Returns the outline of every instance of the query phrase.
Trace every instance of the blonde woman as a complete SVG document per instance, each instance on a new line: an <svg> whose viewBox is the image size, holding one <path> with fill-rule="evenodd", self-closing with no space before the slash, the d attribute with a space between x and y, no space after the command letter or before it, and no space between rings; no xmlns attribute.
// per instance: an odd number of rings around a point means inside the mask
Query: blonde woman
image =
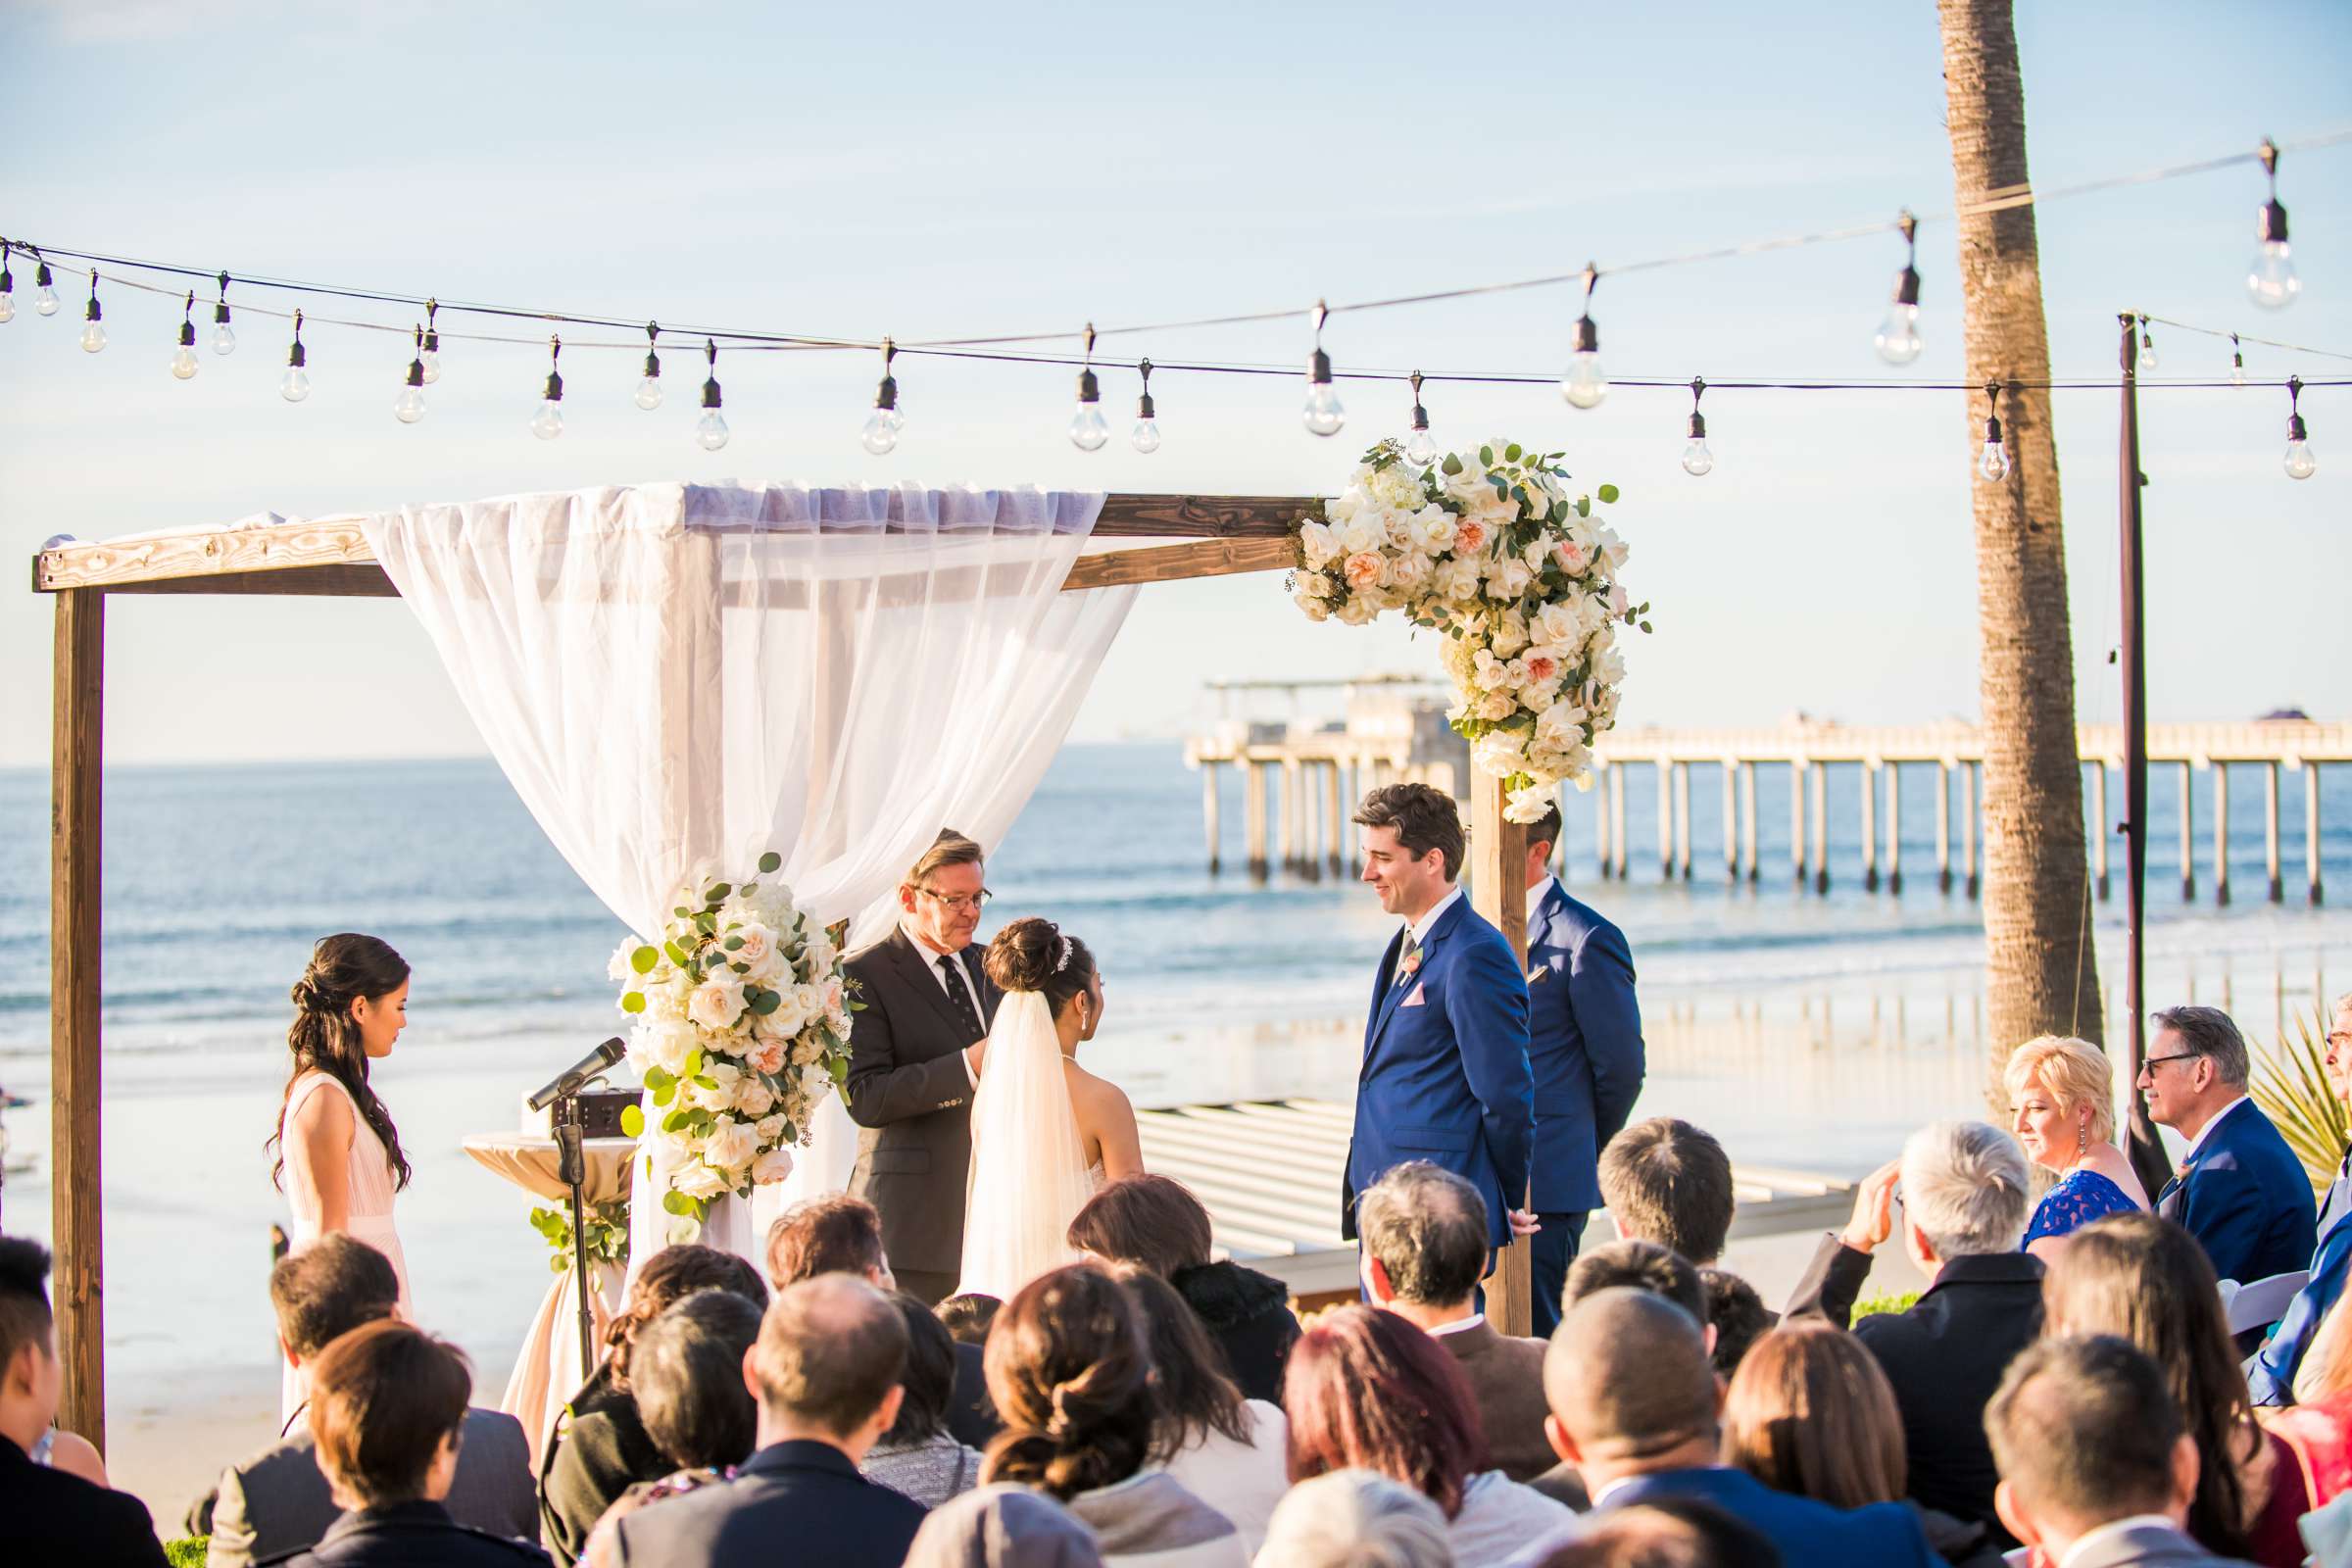
<svg viewBox="0 0 2352 1568"><path fill-rule="evenodd" d="M2014 1107L2013 1129L2030 1159L2059 1176L2033 1212L2023 1249L2047 1263L2072 1232L2108 1214L2150 1209L2149 1200L2124 1153L2114 1145L2114 1093L2110 1060L2098 1047L2078 1038L2041 1036L2021 1045L2010 1057L2005 1077Z"/></svg>

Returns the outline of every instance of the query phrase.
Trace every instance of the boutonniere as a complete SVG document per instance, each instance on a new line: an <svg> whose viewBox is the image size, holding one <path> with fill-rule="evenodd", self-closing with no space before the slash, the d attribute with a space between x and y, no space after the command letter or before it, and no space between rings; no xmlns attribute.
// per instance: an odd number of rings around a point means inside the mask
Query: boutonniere
<svg viewBox="0 0 2352 1568"><path fill-rule="evenodd" d="M1399 983L1415 975L1422 963L1422 955L1418 950L1403 956L1398 965L1396 979Z"/></svg>

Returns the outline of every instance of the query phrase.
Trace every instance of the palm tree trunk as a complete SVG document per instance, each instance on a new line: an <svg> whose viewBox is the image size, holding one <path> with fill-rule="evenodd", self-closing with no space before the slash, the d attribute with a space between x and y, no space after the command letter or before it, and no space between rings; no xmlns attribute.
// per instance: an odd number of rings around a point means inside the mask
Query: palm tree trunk
<svg viewBox="0 0 2352 1568"><path fill-rule="evenodd" d="M1987 1102L2005 1119L2009 1106L2000 1074L2016 1045L2042 1032L2102 1038L2102 1009L2090 927L2061 503L2048 391L2049 364L2033 206L1961 217L1958 226L1967 377L1971 384L2027 382L2000 395L1999 415L2013 467L1998 484L1976 478L1974 465L1984 439L1985 398L1972 398L1965 427L1978 561L1985 867L1984 902L1988 1029ZM1996 194L2029 188L2024 104L2011 0L1938 0L1957 203L1964 209Z"/></svg>

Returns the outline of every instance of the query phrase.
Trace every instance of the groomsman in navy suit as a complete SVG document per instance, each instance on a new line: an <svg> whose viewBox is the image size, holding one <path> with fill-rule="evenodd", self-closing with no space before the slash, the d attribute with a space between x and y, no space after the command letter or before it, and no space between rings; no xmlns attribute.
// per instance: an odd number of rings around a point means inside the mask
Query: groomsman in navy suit
<svg viewBox="0 0 2352 1568"><path fill-rule="evenodd" d="M2347 1153L2322 1202L2317 1219L2318 1238L2307 1284L2293 1298L2269 1342L2246 1363L2248 1382L2256 1405L2293 1404L2292 1381L2321 1322L2343 1295L2348 1276L2352 1276L2352 1153ZM2352 1101L2352 992L2335 1001L2325 1044L2325 1068L2335 1095Z"/></svg>
<svg viewBox="0 0 2352 1568"><path fill-rule="evenodd" d="M1558 1324L1566 1272L1578 1254L1590 1211L1602 1205L1596 1177L1598 1152L1625 1126L1642 1084L1645 1059L1630 947L1618 927L1567 894L1546 866L1562 826L1556 805L1529 828L1527 883L1529 1029L1535 1113L1532 1207L1540 1227L1531 1243L1534 1336L1546 1339Z"/></svg>
<svg viewBox="0 0 2352 1568"><path fill-rule="evenodd" d="M2245 1284L2306 1268L2315 1254L2316 1225L2310 1183L2300 1162L2276 1128L2247 1096L2248 1049L2232 1020L2219 1008L2184 1004L2152 1013L2152 1039L2137 1081L2152 1119L2190 1140L2177 1175L2158 1195L2157 1213L2188 1230L2202 1244L2219 1277Z"/></svg>
<svg viewBox="0 0 2352 1568"><path fill-rule="evenodd" d="M1363 880L1375 887L1383 908L1404 922L1384 955L1372 999L1343 1193L1342 1235L1356 1239L1355 1199L1395 1164L1423 1159L1460 1175L1478 1189L1487 1205L1491 1248L1535 1231L1535 1219L1525 1211L1534 1129L1527 986L1509 943L1472 908L1457 885L1466 842L1451 796L1424 784L1397 784L1372 791L1353 818L1362 829Z"/></svg>

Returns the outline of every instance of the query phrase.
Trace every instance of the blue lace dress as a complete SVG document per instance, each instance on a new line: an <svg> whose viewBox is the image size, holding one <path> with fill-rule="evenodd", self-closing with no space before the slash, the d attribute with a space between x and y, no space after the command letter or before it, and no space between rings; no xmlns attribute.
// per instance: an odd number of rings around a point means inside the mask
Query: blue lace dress
<svg viewBox="0 0 2352 1568"><path fill-rule="evenodd" d="M2021 1248L2044 1238L2062 1237L2110 1214L2137 1211L2138 1204L2115 1183L2098 1171L2080 1167L2060 1179L2046 1194L2035 1208Z"/></svg>

